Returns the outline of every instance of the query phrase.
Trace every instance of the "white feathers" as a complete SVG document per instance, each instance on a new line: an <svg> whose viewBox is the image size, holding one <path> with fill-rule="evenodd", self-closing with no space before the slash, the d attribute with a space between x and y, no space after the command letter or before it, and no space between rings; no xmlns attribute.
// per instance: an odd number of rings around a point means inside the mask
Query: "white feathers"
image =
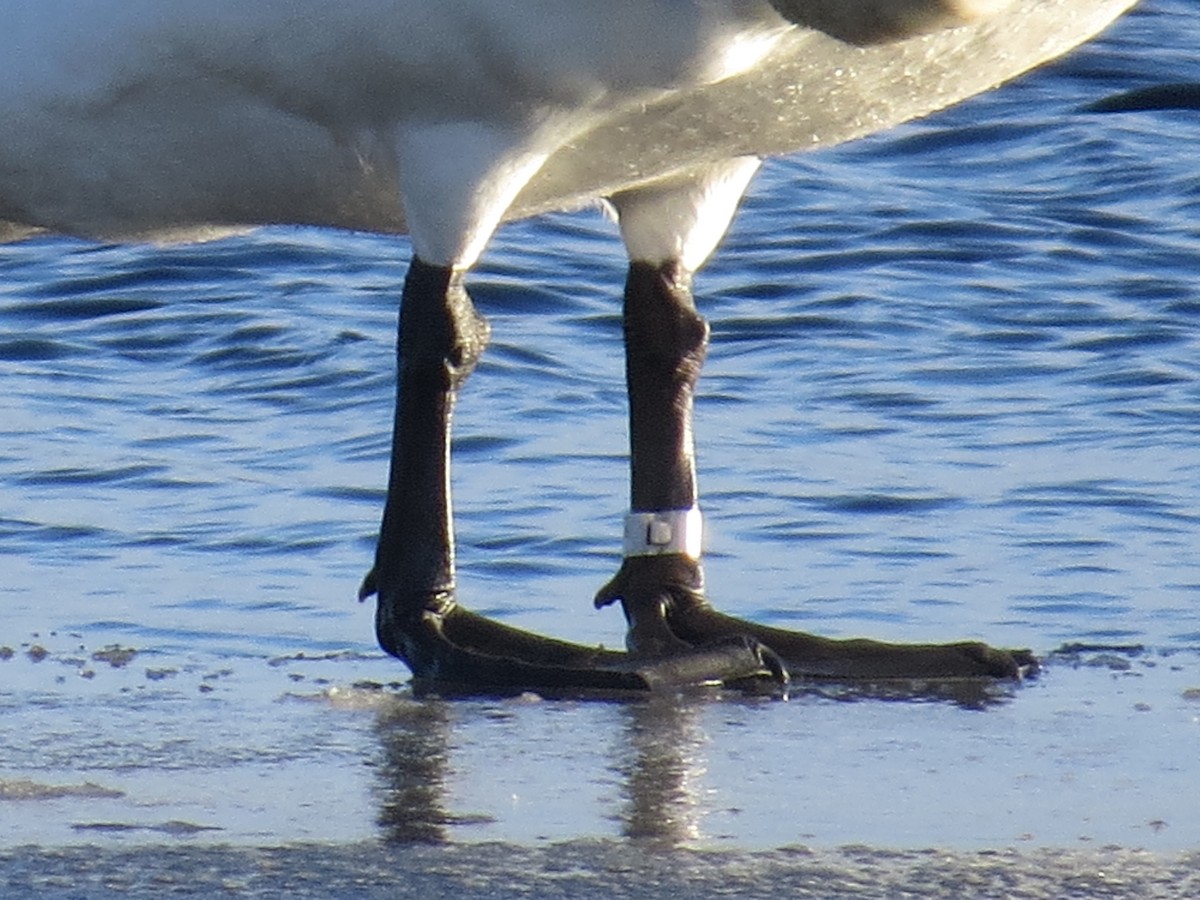
<svg viewBox="0 0 1200 900"><path fill-rule="evenodd" d="M396 233L411 229L419 252L437 262L470 266L499 220L618 193L626 239L639 256L679 253L694 268L712 251L751 169L727 159L838 142L940 108L1061 52L1098 30L1134 0L1017 0L996 28L980 26L886 48L857 49L785 23L774 6L802 15L844 14L849 40L862 38L875 13L901 13L906 34L988 11L1007 0L450 0L205 0L0 0L0 240L41 229L110 237L147 237L203 233L206 228L290 222Z"/></svg>
<svg viewBox="0 0 1200 900"><path fill-rule="evenodd" d="M516 194L543 163L549 152L540 150L540 143L529 136L473 121L458 122L406 124L397 128L396 149L402 163L400 181L409 228L416 254L427 262L469 268L475 261Z"/></svg>
<svg viewBox="0 0 1200 900"><path fill-rule="evenodd" d="M0 0L0 220L76 233L122 236L174 231L200 225L304 223L397 232L405 228L405 207L444 252L474 256L481 241L472 235L431 235L440 228L489 230L517 190L558 143L603 118L679 89L711 82L758 61L783 26L760 0L611 0L602 4L541 0L428 2L424 0L273 0L164 3L159 0ZM459 209L432 210L427 196Z"/></svg>
<svg viewBox="0 0 1200 900"><path fill-rule="evenodd" d="M678 260L689 273L698 270L715 248L727 229L747 185L759 167L760 161L755 157L742 157L713 166L692 177L676 179L639 190L618 193L611 198L630 260L657 264Z"/></svg>

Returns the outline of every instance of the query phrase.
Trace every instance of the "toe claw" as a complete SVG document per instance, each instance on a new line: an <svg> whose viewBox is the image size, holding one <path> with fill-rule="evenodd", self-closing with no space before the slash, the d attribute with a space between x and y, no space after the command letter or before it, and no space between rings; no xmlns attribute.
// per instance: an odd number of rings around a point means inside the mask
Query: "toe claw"
<svg viewBox="0 0 1200 900"><path fill-rule="evenodd" d="M360 603L366 600L377 593L377 588L376 569L373 567L364 577L359 587L357 596Z"/></svg>

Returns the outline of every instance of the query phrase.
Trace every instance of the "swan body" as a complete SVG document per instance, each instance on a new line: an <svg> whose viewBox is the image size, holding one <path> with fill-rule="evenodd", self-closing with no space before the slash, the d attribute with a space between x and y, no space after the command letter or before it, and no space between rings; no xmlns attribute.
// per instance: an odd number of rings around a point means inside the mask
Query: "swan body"
<svg viewBox="0 0 1200 900"><path fill-rule="evenodd" d="M413 253L400 304L398 383L387 498L375 561L359 596L379 595L374 627L381 646L407 663L418 679L486 690L651 688L663 685L811 677L1015 677L1035 664L1029 652L997 650L982 644L904 645L832 640L764 627L719 614L704 598L691 406L709 334L691 296L691 277L716 247L763 155L832 144L939 109L1052 58L1100 30L1134 0L342 0L179 0L0 0L0 240L43 230L109 238L181 238L257 224L306 224L410 235ZM628 654L583 647L522 632L471 613L457 603L449 473L451 416L455 400L489 341L489 326L471 302L464 280L500 221L598 199L609 201L631 260L624 301L631 454L631 501L620 571L596 596L597 607L620 601L626 617Z"/></svg>
<svg viewBox="0 0 1200 900"><path fill-rule="evenodd" d="M493 209L487 218L513 218L581 203L685 169L740 155L767 155L835 143L947 105L1052 57L1101 28L1133 0L1020 0L1006 15L904 44L856 48L789 21L761 0L630 0L566 4L561 0L465 0L435 4L420 0L355 0L331 6L317 0L217 0L164 4L155 0L46 0L36 3L0 2L5 24L0 37L0 219L14 236L32 228L107 238L182 238L215 227L286 223L403 233L418 201L405 202L402 181L441 197L471 169L489 168L498 155L511 178L480 205ZM871 35L871 7L925 10L917 30L969 20L996 7L996 0L798 0L776 3L784 12L841 10L840 31Z"/></svg>
<svg viewBox="0 0 1200 900"><path fill-rule="evenodd" d="M480 190L472 175L487 171L482 196L463 200L464 214L491 223L554 148L618 112L716 82L756 63L788 27L766 4L752 0L705 2L645 0L566 4L559 0L455 0L358 0L333 6L317 0L215 0L167 5L153 0L48 1L40 4L4 3L6 26L0 34L0 112L6 124L0 152L0 218L62 231L109 236L142 236L199 226L283 222L416 232L420 241L437 242L434 229L461 229L465 223L424 222L421 195L431 195L442 210L454 190ZM466 250L456 246L429 255Z"/></svg>

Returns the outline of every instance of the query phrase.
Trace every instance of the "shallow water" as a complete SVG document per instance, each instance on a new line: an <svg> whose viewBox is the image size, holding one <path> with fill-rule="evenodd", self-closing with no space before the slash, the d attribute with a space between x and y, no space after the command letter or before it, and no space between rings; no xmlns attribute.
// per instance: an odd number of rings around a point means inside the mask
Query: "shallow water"
<svg viewBox="0 0 1200 900"><path fill-rule="evenodd" d="M1154 81L1200 80L1200 22L1186 0L1152 0L1102 40L1064 62L946 114L852 146L770 164L698 288L715 334L697 413L711 596L735 614L826 634L920 641L976 637L1047 653L1067 642L1145 648L1055 656L1039 681L981 696L881 696L801 688L788 702L705 695L631 703L415 699L403 685L408 672L373 646L370 606L354 603L382 506L391 406L395 304L409 249L391 239L280 228L182 248L114 247L48 237L0 249L0 644L14 653L0 662L0 845L417 841L541 843L592 837L707 848L836 847L1142 847L1162 852L1200 848L1194 802L1200 729L1200 297L1193 278L1200 239L1196 114L1081 115L1078 106L1112 91ZM618 295L624 264L611 224L587 211L506 227L473 279L475 299L493 323L494 343L459 406L455 482L463 601L506 622L586 642L621 643L620 613L591 611L590 594L615 571L626 483Z"/></svg>

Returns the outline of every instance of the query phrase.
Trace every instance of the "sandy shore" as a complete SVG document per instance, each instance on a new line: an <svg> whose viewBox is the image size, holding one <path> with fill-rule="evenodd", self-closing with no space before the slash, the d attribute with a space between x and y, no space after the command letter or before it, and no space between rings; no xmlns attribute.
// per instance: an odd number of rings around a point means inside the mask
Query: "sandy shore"
<svg viewBox="0 0 1200 900"><path fill-rule="evenodd" d="M823 852L794 847L759 853L679 851L591 841L532 848L503 844L389 847L371 843L251 849L151 845L128 849L75 848L48 850L28 848L0 853L0 880L5 898L130 897L197 896L215 897L464 898L677 898L736 897L807 898L1056 898L1192 898L1200 896L1200 852L1167 857L1126 849L1007 851L963 853L933 850L899 852L858 846Z"/></svg>

